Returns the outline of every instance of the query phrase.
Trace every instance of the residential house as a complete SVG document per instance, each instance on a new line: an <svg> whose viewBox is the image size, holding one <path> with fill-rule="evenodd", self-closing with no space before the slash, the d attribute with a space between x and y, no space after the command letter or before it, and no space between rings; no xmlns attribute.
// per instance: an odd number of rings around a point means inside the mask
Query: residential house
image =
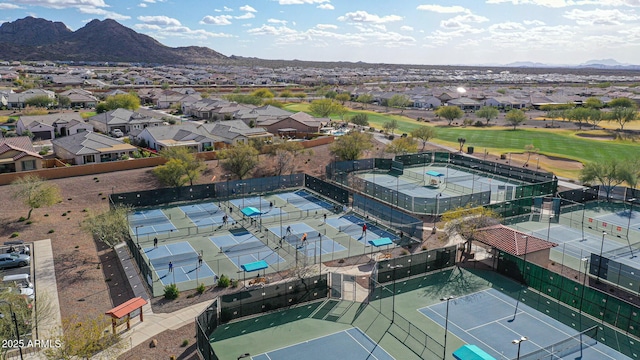
<svg viewBox="0 0 640 360"><path fill-rule="evenodd" d="M42 169L42 161L43 157L35 150L29 137L23 136L22 137L0 138L0 173L5 173L18 172Z"/></svg>
<svg viewBox="0 0 640 360"><path fill-rule="evenodd" d="M43 115L29 116L20 116L16 124L16 134L23 135L27 130L32 134L34 139L48 140L56 137L72 135L80 132L93 131L93 126L85 121L78 113L60 113Z"/></svg>
<svg viewBox="0 0 640 360"><path fill-rule="evenodd" d="M99 114L89 118L88 122L94 126L96 130L105 133L111 133L114 129L118 129L126 134L131 132L134 130L142 130L148 127L153 127L162 126L165 122L161 119L147 116L127 109L120 108Z"/></svg>
<svg viewBox="0 0 640 360"><path fill-rule="evenodd" d="M168 147L180 146L187 147L199 152L207 150L214 147L216 142L220 142L217 138L208 133L205 128L194 124L182 124L173 126L153 127L144 129L139 134L135 136L135 140L139 143L143 141L146 142L148 148L159 151Z"/></svg>
<svg viewBox="0 0 640 360"><path fill-rule="evenodd" d="M442 101L435 96L427 95L419 95L410 98L413 102L413 106L417 108L428 109L432 109L440 107L442 105Z"/></svg>
<svg viewBox="0 0 640 360"><path fill-rule="evenodd" d="M109 162L131 157L133 153L137 148L120 140L94 132L83 132L72 135L52 140L53 150L57 157L75 165L98 163Z"/></svg>
<svg viewBox="0 0 640 360"><path fill-rule="evenodd" d="M200 125L203 128L210 134L221 141L229 145L234 145L242 143L247 144L253 140L268 143L272 142L273 138L273 134L269 132L263 127L258 127L252 128L240 120L230 120L228 121L217 121L217 122Z"/></svg>
<svg viewBox="0 0 640 360"><path fill-rule="evenodd" d="M473 99L468 98L464 97L459 97L461 98L452 99L447 101L446 104L448 106L456 106L460 108L462 110L476 110L480 109L481 105L481 103Z"/></svg>
<svg viewBox="0 0 640 360"><path fill-rule="evenodd" d="M331 122L331 119L327 118L316 118L303 112L297 112L299 113L292 114L286 117L273 118L262 121L258 121L257 125L263 127L268 131L279 136L282 136L286 134L297 133L319 133L321 128L325 126Z"/></svg>
<svg viewBox="0 0 640 360"><path fill-rule="evenodd" d="M511 96L495 96L493 97L489 97L483 100L482 101L483 106L490 106L503 109L521 109L527 107L528 101L524 99L517 99Z"/></svg>
<svg viewBox="0 0 640 360"><path fill-rule="evenodd" d="M46 96L51 99L51 103L53 103L55 99L55 93L51 91L42 89L30 89L20 93L12 93L8 94L7 101L7 109L21 109L26 107L26 103L29 99L40 96Z"/></svg>
<svg viewBox="0 0 640 360"><path fill-rule="evenodd" d="M75 108L95 108L98 101L96 97L92 95L92 93L86 90L82 89L70 89L59 94L59 96L67 96L70 100L70 107Z"/></svg>

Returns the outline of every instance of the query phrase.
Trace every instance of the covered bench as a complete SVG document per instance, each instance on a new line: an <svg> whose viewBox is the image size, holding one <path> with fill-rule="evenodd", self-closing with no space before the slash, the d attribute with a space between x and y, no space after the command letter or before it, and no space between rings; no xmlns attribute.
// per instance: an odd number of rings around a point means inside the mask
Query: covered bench
<svg viewBox="0 0 640 360"><path fill-rule="evenodd" d="M143 322L143 314L142 307L147 304L147 301L140 297L135 298L131 299L120 305L104 313L112 317L112 329L114 334L116 334L117 321L125 317L126 317L127 330L131 329L130 328L130 323L131 313L137 310L140 310L140 321Z"/></svg>

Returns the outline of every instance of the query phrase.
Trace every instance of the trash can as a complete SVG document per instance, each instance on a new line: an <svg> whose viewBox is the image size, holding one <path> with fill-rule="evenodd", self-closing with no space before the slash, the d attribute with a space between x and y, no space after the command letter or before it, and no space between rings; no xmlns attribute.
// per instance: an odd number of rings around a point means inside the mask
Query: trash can
<svg viewBox="0 0 640 360"><path fill-rule="evenodd" d="M474 152L474 147L470 146L468 146L467 151L468 154L473 154Z"/></svg>

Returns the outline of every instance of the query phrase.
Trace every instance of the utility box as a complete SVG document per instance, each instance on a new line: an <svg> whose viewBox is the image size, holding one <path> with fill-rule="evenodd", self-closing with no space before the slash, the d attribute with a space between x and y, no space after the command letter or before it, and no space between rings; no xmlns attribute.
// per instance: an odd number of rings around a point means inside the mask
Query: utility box
<svg viewBox="0 0 640 360"><path fill-rule="evenodd" d="M468 146L467 149L467 153L469 154L473 154L474 152L474 147L470 146Z"/></svg>

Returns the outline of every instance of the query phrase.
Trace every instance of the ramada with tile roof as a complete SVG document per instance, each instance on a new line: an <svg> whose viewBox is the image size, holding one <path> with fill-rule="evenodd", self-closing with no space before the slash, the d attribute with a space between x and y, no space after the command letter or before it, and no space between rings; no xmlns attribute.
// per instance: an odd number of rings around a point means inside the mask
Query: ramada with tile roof
<svg viewBox="0 0 640 360"><path fill-rule="evenodd" d="M548 259L550 249L559 245L558 244L512 229L500 224L481 229L474 235L474 240L489 246L516 256L530 255L541 252L546 253L546 258Z"/></svg>
<svg viewBox="0 0 640 360"><path fill-rule="evenodd" d="M0 138L0 173L5 173L18 172L42 169L42 161L43 157L37 152L33 146L30 138L26 136L21 136L23 137Z"/></svg>
<svg viewBox="0 0 640 360"><path fill-rule="evenodd" d="M77 165L95 163L109 162L131 157L137 148L120 140L94 132L84 132L73 135L52 140L53 150L57 157Z"/></svg>

